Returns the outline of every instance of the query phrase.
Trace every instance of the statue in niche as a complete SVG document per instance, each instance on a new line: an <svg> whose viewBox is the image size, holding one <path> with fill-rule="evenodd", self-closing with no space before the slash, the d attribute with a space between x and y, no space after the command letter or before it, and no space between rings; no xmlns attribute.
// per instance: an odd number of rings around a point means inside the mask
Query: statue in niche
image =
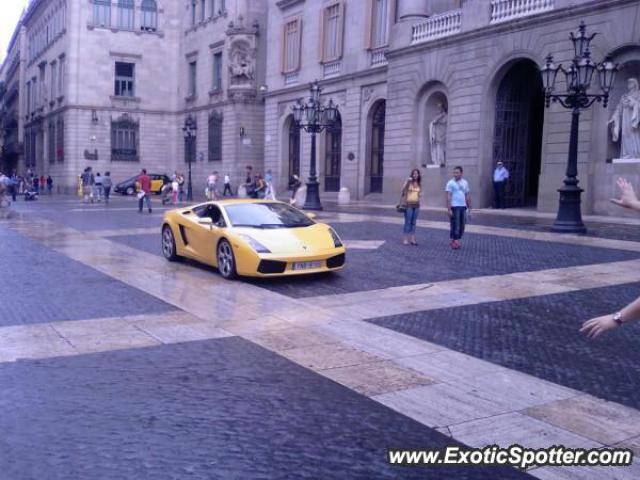
<svg viewBox="0 0 640 480"><path fill-rule="evenodd" d="M627 81L628 92L623 95L614 113L608 123L612 125L611 130L612 142L621 142L621 158L632 158L636 159L640 158L640 92L639 83L637 78L629 78Z"/></svg>
<svg viewBox="0 0 640 480"><path fill-rule="evenodd" d="M241 43L237 43L232 48L230 55L230 62L229 69L231 76L232 83L246 83L252 81L254 78L254 59L247 45Z"/></svg>
<svg viewBox="0 0 640 480"><path fill-rule="evenodd" d="M438 103L439 112L429 124L429 137L430 141L431 163L437 165L445 165L446 159L446 146L447 120L448 116L445 108L442 103Z"/></svg>

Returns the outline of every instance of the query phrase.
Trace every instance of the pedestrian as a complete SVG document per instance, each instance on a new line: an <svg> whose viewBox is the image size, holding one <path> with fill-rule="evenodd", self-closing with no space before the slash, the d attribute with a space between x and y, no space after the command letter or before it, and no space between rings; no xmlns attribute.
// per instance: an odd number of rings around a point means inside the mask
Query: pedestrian
<svg viewBox="0 0 640 480"><path fill-rule="evenodd" d="M403 242L404 245L411 245L418 246L415 233L416 229L416 223L419 212L420 204L420 199L422 195L421 184L421 172L417 169L413 169L409 177L402 188L400 205L404 208L404 226L403 231L404 235Z"/></svg>
<svg viewBox="0 0 640 480"><path fill-rule="evenodd" d="M590 319L584 322L580 331L590 339L595 339L608 331L622 326L626 324L640 319L640 296L638 298L617 312ZM617 184L622 193L620 199L611 199L611 202L619 206L633 210L640 211L640 201L637 197L633 187L625 178L619 178Z"/></svg>
<svg viewBox="0 0 640 480"><path fill-rule="evenodd" d="M447 212L450 218L450 229L451 249L458 249L461 247L460 240L464 233L467 214L471 209L471 203L470 190L467 181L462 177L463 169L461 166L456 166L453 171L453 178L447 183L445 188L446 196Z"/></svg>
<svg viewBox="0 0 640 480"><path fill-rule="evenodd" d="M177 176L174 176L174 179L172 180L171 187L171 200L173 205L177 205L179 197L180 187Z"/></svg>
<svg viewBox="0 0 640 480"><path fill-rule="evenodd" d="M40 191L44 194L46 190L46 179L44 175L41 175L39 179L39 188L40 186L39 193Z"/></svg>
<svg viewBox="0 0 640 480"><path fill-rule="evenodd" d="M102 201L103 189L103 180L101 175L100 172L97 172L94 179L94 198L96 202L100 202Z"/></svg>
<svg viewBox="0 0 640 480"><path fill-rule="evenodd" d="M143 203L145 203L147 207L150 214L152 213L151 192L151 178L147 174L147 169L142 169L137 181L140 186L140 190L138 194L138 209L139 213L142 213L143 207Z"/></svg>
<svg viewBox="0 0 640 480"><path fill-rule="evenodd" d="M86 167L81 177L82 188L83 198L83 203L89 203L89 201L93 202L93 195L94 177L91 167Z"/></svg>
<svg viewBox="0 0 640 480"><path fill-rule="evenodd" d="M300 179L299 179L298 175L294 174L291 178L289 185L290 190L292 191L290 199L290 204L295 206L296 202L296 194L301 185Z"/></svg>
<svg viewBox="0 0 640 480"><path fill-rule="evenodd" d="M32 181L33 188L35 192L39 194L40 190L40 182L38 177L37 176L33 176Z"/></svg>
<svg viewBox="0 0 640 480"><path fill-rule="evenodd" d="M273 184L273 176L271 170L267 170L264 180L265 180L266 186L265 198L269 200L276 200L276 197L275 188Z"/></svg>
<svg viewBox="0 0 640 480"><path fill-rule="evenodd" d="M264 199L266 195L267 188L267 184L261 175L256 175L255 178L255 185L256 183L255 193L253 198Z"/></svg>
<svg viewBox="0 0 640 480"><path fill-rule="evenodd" d="M494 207L497 209L504 209L504 199L506 184L509 177L509 172L504 166L502 161L498 161L496 164L496 167L493 173L493 177L494 199L495 197Z"/></svg>
<svg viewBox="0 0 640 480"><path fill-rule="evenodd" d="M48 195L52 195L53 181L52 177L49 175L47 175L46 180L46 186Z"/></svg>
<svg viewBox="0 0 640 480"><path fill-rule="evenodd" d="M233 196L233 193L231 187L230 175L228 173L224 175L224 186L223 197L227 195L227 191L229 194L229 196Z"/></svg>
<svg viewBox="0 0 640 480"><path fill-rule="evenodd" d="M213 171L209 176L207 180L207 200L216 200L218 196L216 191L217 187L218 173L217 171Z"/></svg>
<svg viewBox="0 0 640 480"><path fill-rule="evenodd" d="M109 204L110 197L110 193L112 186L112 180L110 175L110 171L106 171L104 176L102 180L102 184L105 202L105 204Z"/></svg>
<svg viewBox="0 0 640 480"><path fill-rule="evenodd" d="M19 183L19 179L15 171L14 171L10 178L10 187L12 199L13 202L17 201L16 200L18 191Z"/></svg>

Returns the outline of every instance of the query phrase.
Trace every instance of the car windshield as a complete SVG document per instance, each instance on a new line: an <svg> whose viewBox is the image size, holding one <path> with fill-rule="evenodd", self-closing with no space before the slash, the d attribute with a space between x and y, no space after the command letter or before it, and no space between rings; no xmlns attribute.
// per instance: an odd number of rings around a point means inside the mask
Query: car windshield
<svg viewBox="0 0 640 480"><path fill-rule="evenodd" d="M301 212L285 204L279 203L248 203L244 204L229 205L225 207L228 216L232 226L237 227L268 228L285 228L306 227L314 224L314 222Z"/></svg>

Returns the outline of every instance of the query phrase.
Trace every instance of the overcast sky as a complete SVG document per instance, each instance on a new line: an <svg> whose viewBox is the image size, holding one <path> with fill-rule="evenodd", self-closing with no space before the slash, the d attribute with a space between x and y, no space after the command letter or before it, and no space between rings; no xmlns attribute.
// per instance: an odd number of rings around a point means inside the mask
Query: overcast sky
<svg viewBox="0 0 640 480"><path fill-rule="evenodd" d="M5 59L7 48L13 34L16 25L20 17L23 8L28 4L28 0L0 0L0 63Z"/></svg>

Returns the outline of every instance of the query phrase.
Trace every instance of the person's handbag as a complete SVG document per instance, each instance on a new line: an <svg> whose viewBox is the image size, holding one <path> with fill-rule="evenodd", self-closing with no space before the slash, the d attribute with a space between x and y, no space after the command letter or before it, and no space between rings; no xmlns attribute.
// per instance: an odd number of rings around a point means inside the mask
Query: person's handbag
<svg viewBox="0 0 640 480"><path fill-rule="evenodd" d="M138 191L137 198L140 200L144 198L145 197L145 193L144 191L140 191L139 193Z"/></svg>
<svg viewBox="0 0 640 480"><path fill-rule="evenodd" d="M406 192L406 186L402 191L399 203L396 206L396 211L399 213L403 213L403 214L407 211Z"/></svg>

